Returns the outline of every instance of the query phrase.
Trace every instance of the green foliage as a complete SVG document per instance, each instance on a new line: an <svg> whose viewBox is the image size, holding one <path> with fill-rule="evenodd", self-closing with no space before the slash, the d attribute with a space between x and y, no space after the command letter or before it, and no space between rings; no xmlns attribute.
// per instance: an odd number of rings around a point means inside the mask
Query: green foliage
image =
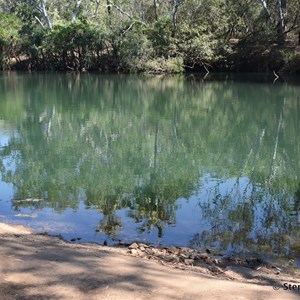
<svg viewBox="0 0 300 300"><path fill-rule="evenodd" d="M150 41L151 41L156 53L156 55L160 56L164 56L167 57L172 48L173 44L172 32L171 21L169 18L165 17L161 18L154 23L154 27L146 30L147 35Z"/></svg>
<svg viewBox="0 0 300 300"><path fill-rule="evenodd" d="M0 13L0 67L4 68L9 67L9 59L16 56L15 50L19 47L20 40L19 37L19 31L21 30L22 24L21 20L17 16Z"/></svg>
<svg viewBox="0 0 300 300"><path fill-rule="evenodd" d="M184 63L183 58L179 57L174 57L172 58L167 58L169 59L161 58L157 58L149 60L145 63L144 70L147 73L152 73L156 74L163 73L167 73L171 74L182 73L184 72Z"/></svg>
<svg viewBox="0 0 300 300"><path fill-rule="evenodd" d="M24 54L33 61L35 61L39 59L39 48L44 40L45 32L42 28L38 27L36 27L29 33L25 33L21 35L22 39L21 38L20 52Z"/></svg>
<svg viewBox="0 0 300 300"><path fill-rule="evenodd" d="M300 56L297 52L292 49L285 49L280 51L281 54L285 63L284 62L284 66L281 70L282 73L296 74L300 74Z"/></svg>
<svg viewBox="0 0 300 300"><path fill-rule="evenodd" d="M216 52L215 50L218 42L211 33L205 33L201 32L201 28L191 28L186 25L179 29L179 34L181 37L178 47L181 53L183 53L185 60L188 64L196 63L200 64L204 62L209 62L216 58Z"/></svg>
<svg viewBox="0 0 300 300"><path fill-rule="evenodd" d="M146 35L139 30L133 30L128 32L127 32L120 38L118 47L119 51L118 52L121 65L124 70L128 70L132 72L140 72L145 70L145 64L152 58L154 54L154 50L151 42Z"/></svg>
<svg viewBox="0 0 300 300"><path fill-rule="evenodd" d="M104 43L105 33L99 31L95 25L85 22L79 21L77 22L72 22L61 25L55 25L52 31L48 32L41 46L49 60L51 62L56 65L57 68L65 70L69 68L70 69L79 70L88 69L92 63L95 54L104 49Z"/></svg>
<svg viewBox="0 0 300 300"><path fill-rule="evenodd" d="M3 14L4 13L0 14L0 37L3 42L7 44L9 44L11 39L15 39L18 38L19 31L20 31L22 26L22 22L17 16L13 15Z"/></svg>

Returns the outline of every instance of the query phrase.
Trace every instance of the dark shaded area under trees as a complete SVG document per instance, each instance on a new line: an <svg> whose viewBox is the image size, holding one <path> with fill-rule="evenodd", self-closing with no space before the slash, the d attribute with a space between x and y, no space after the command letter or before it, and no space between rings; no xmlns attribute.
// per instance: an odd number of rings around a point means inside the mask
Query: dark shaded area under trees
<svg viewBox="0 0 300 300"><path fill-rule="evenodd" d="M171 0L167 1L157 0L130 1L120 0L0 0L0 69L81 71L120 72L179 73L186 71L248 71L300 73L300 0L246 0L242 1L226 0Z"/></svg>

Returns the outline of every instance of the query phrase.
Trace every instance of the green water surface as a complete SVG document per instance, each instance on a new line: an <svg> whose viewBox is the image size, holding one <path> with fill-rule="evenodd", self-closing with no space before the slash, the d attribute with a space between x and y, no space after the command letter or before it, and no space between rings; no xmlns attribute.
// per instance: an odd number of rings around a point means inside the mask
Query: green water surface
<svg viewBox="0 0 300 300"><path fill-rule="evenodd" d="M300 258L300 138L300 85L273 81L260 75L242 76L211 76L203 80L203 76L146 77L142 76L82 74L34 74L0 73L0 214L4 220L63 235L67 240L79 236L84 241L93 241L140 240L157 244L213 248L224 253L254 254L296 263Z"/></svg>

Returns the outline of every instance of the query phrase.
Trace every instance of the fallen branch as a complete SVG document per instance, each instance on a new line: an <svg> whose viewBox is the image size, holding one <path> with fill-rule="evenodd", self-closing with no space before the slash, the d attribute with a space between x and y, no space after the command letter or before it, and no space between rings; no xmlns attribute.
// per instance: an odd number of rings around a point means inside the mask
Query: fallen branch
<svg viewBox="0 0 300 300"><path fill-rule="evenodd" d="M202 65L206 71L208 75L210 72L207 67L206 67L204 63L202 63Z"/></svg>
<svg viewBox="0 0 300 300"><path fill-rule="evenodd" d="M196 63L194 62L192 66L184 65L184 67L188 68L193 69Z"/></svg>
<svg viewBox="0 0 300 300"><path fill-rule="evenodd" d="M274 69L273 71L273 75L274 73L275 78L273 82L273 85L279 78L279 77L276 73Z"/></svg>

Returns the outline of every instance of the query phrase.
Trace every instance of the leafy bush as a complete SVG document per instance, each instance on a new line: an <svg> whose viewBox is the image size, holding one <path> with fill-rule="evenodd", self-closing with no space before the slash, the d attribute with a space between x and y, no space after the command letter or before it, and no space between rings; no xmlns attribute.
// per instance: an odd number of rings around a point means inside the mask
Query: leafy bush
<svg viewBox="0 0 300 300"><path fill-rule="evenodd" d="M80 70L87 69L92 65L93 59L98 53L104 49L104 35L96 27L89 23L83 22L73 22L62 25L58 25L54 26L52 31L48 32L41 47L45 50L49 62L55 65L56 68L65 70L70 69Z"/></svg>
<svg viewBox="0 0 300 300"><path fill-rule="evenodd" d="M146 62L145 65L145 72L148 73L165 73L169 74L182 73L184 72L184 67L183 58L179 57L176 57L172 58L167 58L169 59L161 58L156 58Z"/></svg>
<svg viewBox="0 0 300 300"><path fill-rule="evenodd" d="M149 59L153 58L154 50L152 44L145 34L140 31L128 31L121 39L118 48L118 53L122 69L134 72L143 72L145 69L145 65Z"/></svg>
<svg viewBox="0 0 300 300"><path fill-rule="evenodd" d="M171 54L173 46L175 41L173 37L172 36L172 27L170 18L169 18L163 17L165 18L161 18L154 23L154 27L153 28L149 28L145 31L149 40L150 40L157 56L162 56L167 57Z"/></svg>
<svg viewBox="0 0 300 300"><path fill-rule="evenodd" d="M15 56L15 51L18 47L20 42L19 33L22 27L22 22L17 16L13 15L4 14L0 14L0 67L3 68L9 67L7 61L11 58Z"/></svg>

